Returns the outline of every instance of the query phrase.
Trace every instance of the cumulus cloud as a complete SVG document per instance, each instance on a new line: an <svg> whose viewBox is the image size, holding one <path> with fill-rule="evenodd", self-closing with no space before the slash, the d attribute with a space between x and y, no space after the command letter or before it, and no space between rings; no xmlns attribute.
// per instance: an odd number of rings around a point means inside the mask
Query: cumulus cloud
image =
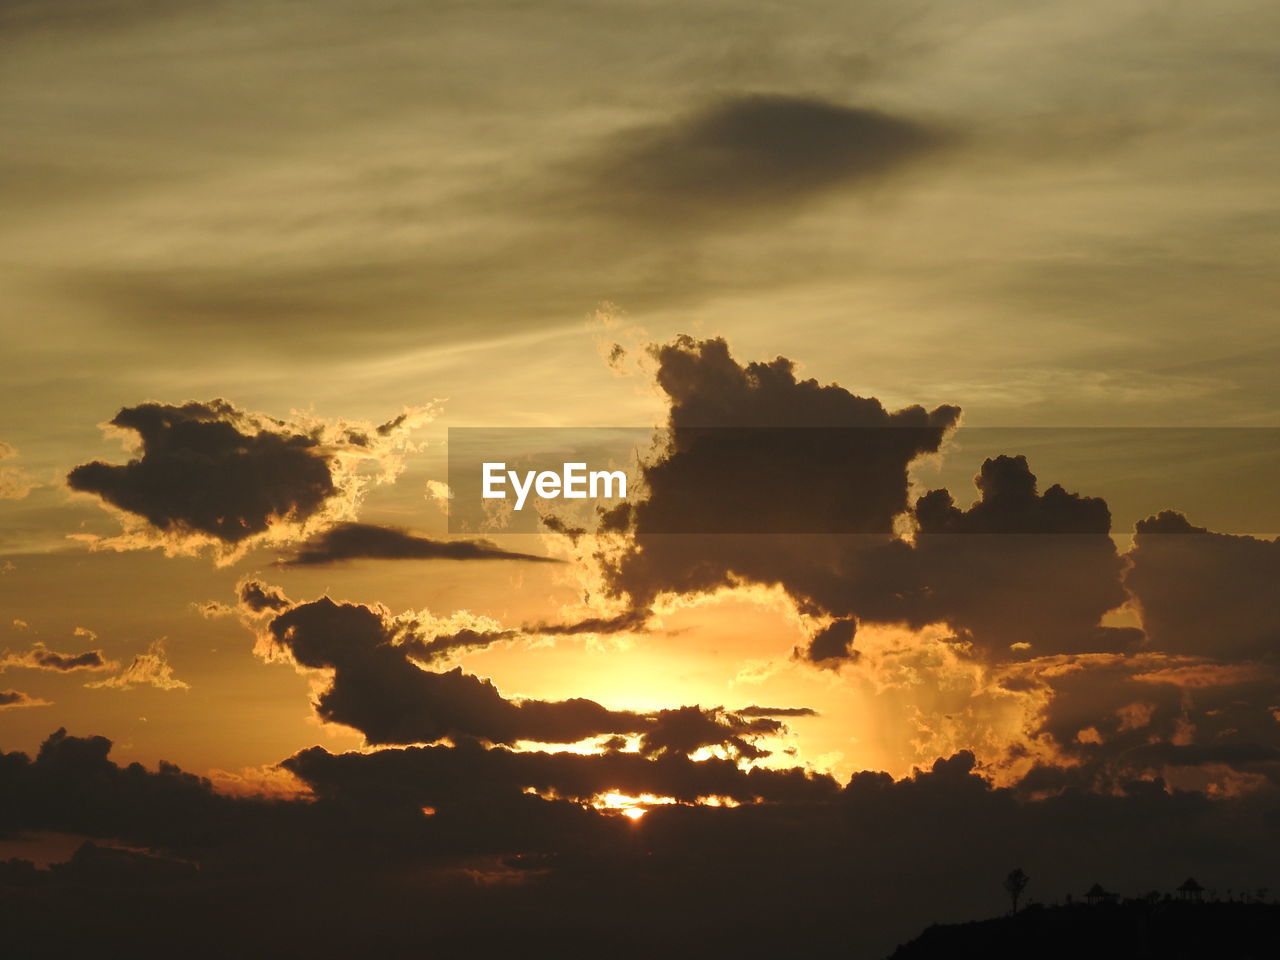
<svg viewBox="0 0 1280 960"><path fill-rule="evenodd" d="M31 650L20 653L7 652L0 659L0 671L10 668L25 668L59 672L70 672L80 670L94 671L99 670L117 669L119 664L106 658L101 650L90 650L78 654L62 653L50 649L38 641Z"/></svg>
<svg viewBox="0 0 1280 960"><path fill-rule="evenodd" d="M947 623L987 650L1007 656L1014 643L1035 653L1122 649L1140 643L1140 631L1099 627L1101 616L1126 601L1121 579L1123 563L1110 536L1110 513L1104 500L1068 492L1056 483L1041 493L1024 456L1000 456L985 460L974 482L981 496L969 509L960 509L946 490L934 490L917 500L913 514L918 525L914 554L921 591L922 612L914 612L910 620Z"/></svg>
<svg viewBox="0 0 1280 960"><path fill-rule="evenodd" d="M550 557L508 551L487 540L437 540L413 534L403 529L353 522L344 522L322 531L298 547L292 555L280 563L284 566L322 565L355 559L437 559L460 560L519 560L535 562L562 562Z"/></svg>
<svg viewBox="0 0 1280 960"><path fill-rule="evenodd" d="M1280 580L1280 540L1222 534L1194 525L1178 512L1166 511L1138 523L1125 582L1141 609L1144 626L1156 646L1174 652L1230 659L1272 658L1280 648L1280 605L1276 601L1276 585Z"/></svg>
<svg viewBox="0 0 1280 960"><path fill-rule="evenodd" d="M1144 644L1141 630L1102 626L1103 615L1125 603L1122 560L1110 536L1110 512L1105 501L1050 485L1042 491L1024 456L1003 454L986 460L974 480L979 499L966 508L941 488L910 501L908 471L917 458L936 453L960 417L956 406L888 411L875 399L856 396L841 387L797 379L789 359L740 365L723 341L682 338L653 349L657 382L671 403L665 441L643 467L645 497L601 514L605 547L597 552L609 592L648 606L664 595L694 595L746 583L782 586L801 612L827 621L800 653L806 660L829 666L853 659L859 622L911 627L946 624L970 653L990 659L1018 659L1052 653L1131 650Z"/></svg>
<svg viewBox="0 0 1280 960"><path fill-rule="evenodd" d="M399 472L408 429L431 416L427 408L407 412L381 425L328 422L298 416L286 421L240 410L223 399L174 405L150 402L122 409L107 426L137 441L136 456L121 466L96 460L76 467L66 477L70 489L95 495L120 514L126 534L97 544L118 549L159 546L171 553L189 553L212 547L222 563L238 557L253 542L294 540L330 523L351 518L361 497L371 484L393 480Z"/></svg>
<svg viewBox="0 0 1280 960"><path fill-rule="evenodd" d="M652 351L657 364L657 382L670 400L665 449L642 469L647 499L621 505L604 515L603 530L627 534L631 547L616 558L603 558L611 591L648 606L661 594L707 592L739 580L781 584L801 602L815 604L840 580L839 568L847 551L892 538L895 519L908 508L908 467L919 455L936 452L961 412L956 407L885 409L879 401L857 396L838 386L797 379L793 362L785 358L739 365L722 339L700 341L685 336Z"/></svg>
<svg viewBox="0 0 1280 960"><path fill-rule="evenodd" d="M135 656L130 664L117 674L102 680L86 684L87 688L129 690L139 686L151 686L161 690L189 690L189 684L175 677L171 666L168 662L162 638L150 644L146 652Z"/></svg>

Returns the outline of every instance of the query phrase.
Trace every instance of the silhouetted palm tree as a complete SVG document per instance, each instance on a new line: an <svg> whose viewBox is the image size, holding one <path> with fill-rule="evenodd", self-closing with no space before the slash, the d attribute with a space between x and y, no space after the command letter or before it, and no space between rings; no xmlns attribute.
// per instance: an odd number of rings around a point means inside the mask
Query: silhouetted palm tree
<svg viewBox="0 0 1280 960"><path fill-rule="evenodd" d="M1012 912L1016 914L1021 895L1029 883L1030 878L1019 866L1009 873L1003 882L1003 888L1011 898Z"/></svg>

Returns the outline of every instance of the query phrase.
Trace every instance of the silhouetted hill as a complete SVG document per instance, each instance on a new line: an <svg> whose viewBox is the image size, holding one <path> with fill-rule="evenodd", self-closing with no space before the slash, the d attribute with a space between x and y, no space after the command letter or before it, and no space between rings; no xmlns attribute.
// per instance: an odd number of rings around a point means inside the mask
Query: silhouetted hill
<svg viewBox="0 0 1280 960"><path fill-rule="evenodd" d="M1264 903L1129 900L1118 904L1052 906L1032 905L1017 914L963 924L933 926L894 952L889 960L924 960L980 957L989 960L1048 960L1088 957L1092 960L1159 958L1163 960L1261 960L1280 956L1280 906Z"/></svg>

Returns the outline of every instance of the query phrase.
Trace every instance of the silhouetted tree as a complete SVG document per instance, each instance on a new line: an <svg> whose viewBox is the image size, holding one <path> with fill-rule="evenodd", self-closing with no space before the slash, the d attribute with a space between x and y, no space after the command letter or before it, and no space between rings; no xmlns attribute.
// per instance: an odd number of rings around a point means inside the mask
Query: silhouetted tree
<svg viewBox="0 0 1280 960"><path fill-rule="evenodd" d="M1020 897L1029 883L1030 878L1019 866L1009 873L1003 882L1003 888L1010 897L1013 913L1017 912Z"/></svg>

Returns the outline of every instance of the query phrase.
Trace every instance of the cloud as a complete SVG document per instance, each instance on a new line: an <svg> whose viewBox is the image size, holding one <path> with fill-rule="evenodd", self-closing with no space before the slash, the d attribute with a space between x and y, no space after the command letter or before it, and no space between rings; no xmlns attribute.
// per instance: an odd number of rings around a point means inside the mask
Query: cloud
<svg viewBox="0 0 1280 960"><path fill-rule="evenodd" d="M503 698L491 682L455 669L443 673L423 669L412 661L417 652L428 660L433 654L418 620L393 618L381 611L360 604L337 604L327 598L290 607L270 621L267 631L274 649L285 652L300 668L332 671L332 683L315 698L316 713L326 721L344 724L362 732L370 744L401 744L432 742L448 736L474 737L493 743L514 743L519 740L574 742L600 733L639 732L645 722L638 714L610 711L593 701L582 699L552 702L534 700L514 701Z"/></svg>
<svg viewBox="0 0 1280 960"><path fill-rule="evenodd" d="M506 560L559 563L563 562L550 557L507 551L486 540L462 540L442 541L416 535L402 529L345 521L323 531L298 547L295 553L279 564L285 566L320 565L362 558L391 559Z"/></svg>
<svg viewBox="0 0 1280 960"><path fill-rule="evenodd" d="M501 628L496 623L455 614L451 620L462 620L465 625L454 631L436 632L416 646L414 656L427 662L442 660L456 653L488 647L495 643L537 639L543 637L593 635L643 631L651 611L639 609L629 609L612 617L593 616L563 623L540 621L525 624L517 628Z"/></svg>
<svg viewBox="0 0 1280 960"><path fill-rule="evenodd" d="M1141 630L1101 626L1102 616L1126 602L1121 559L1110 536L1110 512L1105 501L1050 485L1042 492L1024 456L1001 455L986 459L974 481L980 498L968 507L958 506L948 490L934 490L910 501L908 471L918 458L938 453L961 413L955 406L887 411L877 399L856 396L838 385L797 379L791 360L739 365L723 340L679 339L653 349L657 382L671 403L664 440L642 470L647 496L601 514L605 545L597 553L609 592L648 606L664 595L694 595L746 583L782 586L802 613L829 620L811 639L801 656L827 666L855 658L854 641L860 622L921 628L945 623L970 653L991 660L1021 659L1050 653L1132 650L1145 643Z"/></svg>
<svg viewBox="0 0 1280 960"><path fill-rule="evenodd" d="M707 745L723 745L734 756L749 760L761 758L769 754L745 738L779 734L784 728L782 722L772 717L748 717L721 710L707 711L694 706L660 711L652 725L645 730L640 742L640 753L646 756L660 756L668 754L688 755Z"/></svg>
<svg viewBox="0 0 1280 960"><path fill-rule="evenodd" d="M1023 690L1040 704L1028 730L1033 741L1047 739L1056 746L1055 764L1071 769L1074 782L1084 788L1107 791L1127 779L1161 776L1184 787L1230 789L1240 773L1259 772L1259 764L1280 746L1280 728L1274 713L1280 702L1280 674L1273 665L1253 663L1225 664L1180 654L1145 652L1127 655L1099 653L1050 657L1005 668L1006 688ZM1193 783L1175 768L1210 764L1186 762L1188 757L1211 757L1220 770L1207 772L1204 779ZM1261 771L1274 778L1280 773L1280 764Z"/></svg>
<svg viewBox="0 0 1280 960"><path fill-rule="evenodd" d="M607 634L640 631L645 627L652 613L646 609L632 608L612 617L588 617L567 623L556 623L540 621L521 626L521 632L546 636L568 636L586 634Z"/></svg>
<svg viewBox="0 0 1280 960"><path fill-rule="evenodd" d="M856 621L851 619L843 619L834 621L817 632L811 639L804 655L816 664L834 660L841 661L856 657L858 652L853 649L853 644L856 633Z"/></svg>
<svg viewBox="0 0 1280 960"><path fill-rule="evenodd" d="M0 694L0 710L51 705L51 701L44 700L19 691L11 690L2 690Z"/></svg>
<svg viewBox="0 0 1280 960"><path fill-rule="evenodd" d="M640 751L646 755L688 754L704 747L721 747L735 755L753 759L768 755L753 741L783 731L782 721L764 717L746 717L718 708L684 707L647 713L611 710L585 697L558 701L505 698L489 680L464 672L460 666L443 672L427 669L425 664L472 642L480 646L508 633L476 628L438 632L451 621L434 621L421 614L392 615L384 609L349 603L338 604L326 597L284 608L266 626L259 652L269 659L283 657L305 670L328 672L329 680L313 702L320 719L354 728L372 745L398 745L473 738L491 744L515 744L521 741L571 743L602 735L640 735Z"/></svg>
<svg viewBox="0 0 1280 960"><path fill-rule="evenodd" d="M587 187L593 194L596 209L633 224L649 225L667 232L683 227L724 227L742 219L774 218L835 189L870 185L941 149L949 138L936 129L873 109L853 107L817 98L775 94L736 94L667 122L626 130L614 136L600 157L582 166Z"/></svg>
<svg viewBox="0 0 1280 960"><path fill-rule="evenodd" d="M175 677L171 666L167 661L163 640L155 640L144 653L136 655L130 664L117 675L102 680L86 684L87 688L129 690L137 686L151 686L163 690L186 690L190 688L189 684Z"/></svg>
<svg viewBox="0 0 1280 960"><path fill-rule="evenodd" d="M1033 653L1125 649L1142 641L1140 631L1100 628L1102 615L1126 601L1121 581L1122 561L1110 536L1110 513L1104 500L1070 493L1055 483L1041 494L1025 457L1003 455L985 460L974 482L981 496L969 509L958 508L946 490L933 490L916 501L913 514L918 525L914 553L922 594L921 611L912 613L912 621L947 622L992 655L1009 657L1012 644L1027 644L1019 649Z"/></svg>
<svg viewBox="0 0 1280 960"><path fill-rule="evenodd" d="M413 410L381 425L296 419L289 422L242 411L223 399L174 406L152 402L122 409L107 426L127 436L137 436L139 455L122 466L95 461L75 467L66 478L72 490L96 495L120 513L127 533L97 545L122 549L161 546L171 553L192 553L211 546L222 563L238 557L252 542L294 540L319 526L349 518L369 485L394 479L400 469L407 430L430 416L428 409Z"/></svg>
<svg viewBox="0 0 1280 960"><path fill-rule="evenodd" d="M806 707L773 707L753 705L733 711L740 716L747 717L814 717L819 715L816 710Z"/></svg>
<svg viewBox="0 0 1280 960"><path fill-rule="evenodd" d="M259 615L281 611L291 607L291 601L277 588L257 580L249 579L241 582L237 585L237 594L240 608L254 615Z"/></svg>
<svg viewBox="0 0 1280 960"><path fill-rule="evenodd" d="M895 519L908 508L908 466L920 455L936 452L961 413L955 406L941 406L929 412L918 406L890 412L877 400L857 396L837 385L797 379L793 362L785 358L739 365L723 339L697 341L687 336L653 349L658 384L670 400L665 449L642 469L647 499L624 504L604 515L603 530L625 535L631 547L615 558L602 557L610 591L647 607L661 594L709 592L739 580L780 584L803 605L822 606L822 595L838 585L846 552L892 538Z"/></svg>
<svg viewBox="0 0 1280 960"><path fill-rule="evenodd" d="M563 753L518 752L500 747L486 749L471 743L455 747L435 746L334 755L316 746L283 761L281 765L307 783L318 798L389 803L446 808L502 797L515 797L530 788L547 795L583 801L608 791L671 797L687 803L702 797L725 797L741 802L810 802L834 799L839 789L830 777L796 768L776 770L762 768L742 769L733 761L715 758L693 761L677 752L652 759L640 754L612 751L597 755Z"/></svg>
<svg viewBox="0 0 1280 960"><path fill-rule="evenodd" d="M23 653L6 653L0 660L0 672L8 668L22 668L37 669L58 672L70 672L78 670L105 670L118 668L119 664L105 658L102 650L92 650L77 654L61 653L49 649L43 643L37 642L32 649Z"/></svg>
<svg viewBox="0 0 1280 960"><path fill-rule="evenodd" d="M40 486L39 482L34 481L25 471L19 468L10 466L0 466L0 500L22 500L34 489ZM19 452L11 445L0 441L0 461L16 456Z"/></svg>
<svg viewBox="0 0 1280 960"><path fill-rule="evenodd" d="M1228 659L1273 658L1280 642L1280 607L1275 600L1276 585L1280 580L1280 541L1216 533L1194 525L1178 512L1166 511L1138 523L1125 584L1139 604L1145 629L1160 650Z"/></svg>

